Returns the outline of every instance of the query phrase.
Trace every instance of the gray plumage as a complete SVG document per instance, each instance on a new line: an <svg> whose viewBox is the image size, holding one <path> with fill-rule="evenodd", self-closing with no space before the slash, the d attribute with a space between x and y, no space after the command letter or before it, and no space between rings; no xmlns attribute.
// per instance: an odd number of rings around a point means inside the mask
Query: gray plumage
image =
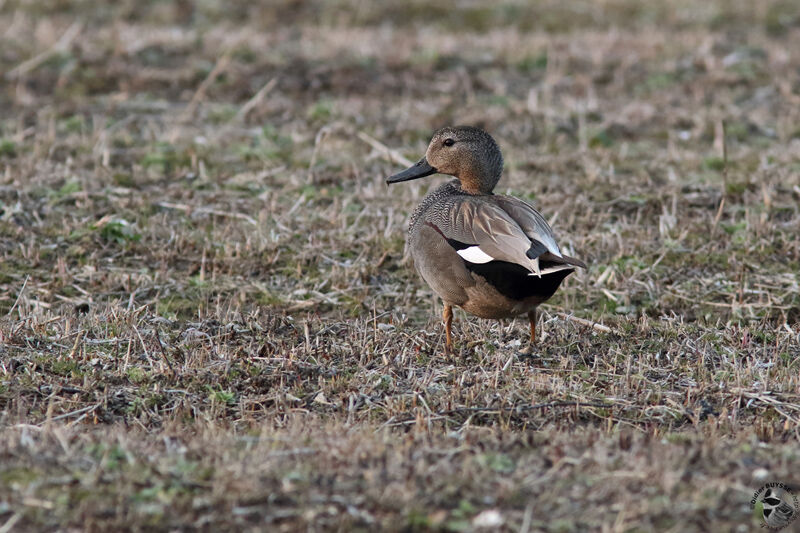
<svg viewBox="0 0 800 533"><path fill-rule="evenodd" d="M458 178L440 186L426 196L412 214L408 232L407 249L420 275L444 301L448 350L450 346L450 306L456 305L475 315L486 318L504 318L526 313L530 315L533 341L536 307L551 297L563 279L578 267L586 267L581 261L563 255L548 223L531 205L517 198L491 193L502 173L503 159L496 142L484 131L471 127L449 127L436 131L422 160L408 169L389 178L388 183L412 180L435 173L449 174Z"/></svg>

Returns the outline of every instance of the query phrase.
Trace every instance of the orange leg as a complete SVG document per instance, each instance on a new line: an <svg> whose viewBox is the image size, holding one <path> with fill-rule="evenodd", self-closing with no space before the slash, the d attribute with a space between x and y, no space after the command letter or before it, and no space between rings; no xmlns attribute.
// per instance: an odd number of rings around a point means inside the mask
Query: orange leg
<svg viewBox="0 0 800 533"><path fill-rule="evenodd" d="M445 302L443 312L443 318L445 327L446 337L446 343L445 352L448 354L452 353L452 343L451 328L453 316L452 306L446 303Z"/></svg>
<svg viewBox="0 0 800 533"><path fill-rule="evenodd" d="M537 312L535 307L533 310L528 313L530 324L530 347L532 351L536 340L536 330Z"/></svg>

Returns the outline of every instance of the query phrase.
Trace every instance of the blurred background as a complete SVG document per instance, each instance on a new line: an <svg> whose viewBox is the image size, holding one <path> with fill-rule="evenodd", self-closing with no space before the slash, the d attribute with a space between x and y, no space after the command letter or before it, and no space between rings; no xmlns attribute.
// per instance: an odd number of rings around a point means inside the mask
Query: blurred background
<svg viewBox="0 0 800 533"><path fill-rule="evenodd" d="M763 523L747 504L764 482L796 480L800 341L800 2L784 0L597 0L377 2L355 0L283 1L0 0L0 530L247 530L370 530L748 531ZM524 321L484 321L456 314L457 357L444 357L438 303L404 258L405 224L423 194L444 180L436 176L388 189L383 179L419 158L436 128L456 123L482 126L498 140L507 165L497 191L527 199L549 219L565 252L589 262L542 309L538 358L517 358L517 349L528 334Z"/></svg>

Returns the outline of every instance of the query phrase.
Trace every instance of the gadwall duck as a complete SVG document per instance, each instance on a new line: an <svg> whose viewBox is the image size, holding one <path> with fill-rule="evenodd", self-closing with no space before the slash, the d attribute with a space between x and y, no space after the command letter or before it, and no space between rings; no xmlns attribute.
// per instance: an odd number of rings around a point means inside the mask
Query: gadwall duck
<svg viewBox="0 0 800 533"><path fill-rule="evenodd" d="M495 140L486 132L475 127L459 126L442 128L434 134L424 157L411 167L386 179L388 184L412 180L438 173L450 175L456 178L440 186L426 196L412 214L407 239L407 248L420 275L444 303L443 317L446 336L446 353L452 353L451 325L454 305L481 318L508 318L527 313L530 321L530 350L534 346L536 334L536 308L553 295L564 279L578 267L585 268L583 261L562 254L550 227L540 213L527 203L514 197L492 194L501 176L503 164L502 154Z"/></svg>

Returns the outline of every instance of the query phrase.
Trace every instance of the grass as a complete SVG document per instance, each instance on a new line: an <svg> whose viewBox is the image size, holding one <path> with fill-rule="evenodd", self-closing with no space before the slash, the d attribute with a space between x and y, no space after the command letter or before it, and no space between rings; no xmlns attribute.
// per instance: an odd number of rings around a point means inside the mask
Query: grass
<svg viewBox="0 0 800 533"><path fill-rule="evenodd" d="M748 531L761 524L748 505L754 491L769 480L797 485L800 414L800 208L798 80L800 33L795 2L542 2L533 7L506 1L494 9L455 2L409 4L406 9L364 2L40 3L7 0L0 7L0 307L0 530L273 530ZM382 179L400 167L379 144L416 161L436 127L457 123L481 124L499 140L507 166L498 190L531 199L552 222L566 251L589 262L544 308L537 358L518 357L527 324L456 316L457 355L444 357L439 305L402 255L407 215L437 178L388 190Z"/></svg>

